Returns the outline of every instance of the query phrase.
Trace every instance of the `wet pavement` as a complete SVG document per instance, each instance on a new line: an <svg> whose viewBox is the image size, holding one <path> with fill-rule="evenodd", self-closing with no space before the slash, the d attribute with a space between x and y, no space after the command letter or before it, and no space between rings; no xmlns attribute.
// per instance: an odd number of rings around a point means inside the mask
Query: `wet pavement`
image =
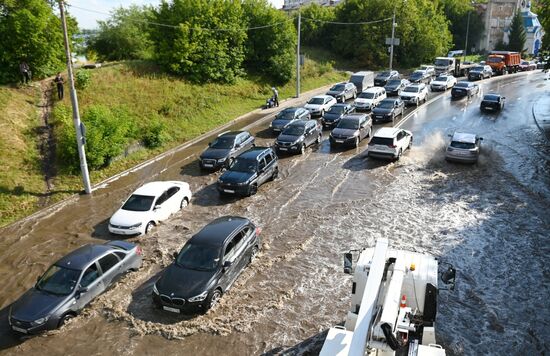
<svg viewBox="0 0 550 356"><path fill-rule="evenodd" d="M508 98L503 112L491 115L479 113L480 97L452 101L448 91L398 125L414 132L414 147L397 162L376 161L365 157L366 140L356 149L331 149L326 138L319 147L309 148L305 154L281 158L279 179L261 186L257 195L249 198L220 198L214 186L219 174L203 174L196 163L206 141L169 155L104 186L91 196L76 197L47 214L0 230L0 279L4 283L0 296L0 354L152 354L167 353L193 355L309 354L318 352L327 328L344 320L351 286L350 277L342 273L342 252L372 244L378 236L390 238L392 246L430 253L454 264L459 273L456 292L440 292L437 337L450 355L491 354L549 354L550 336L545 332L550 326L549 290L550 268L546 262L550 224L550 146L531 115L534 101L550 102L548 83L538 71L498 78L482 83L482 93L497 91ZM52 262L66 253L86 243L116 239L107 232L107 220L129 194L146 181L179 179L190 183L194 196L190 206L155 229L151 236L129 239L140 243L145 254L143 267L120 281L62 329L36 337L20 339L10 334L6 316L9 304L18 298ZM214 218L230 214L246 216L262 227L263 247L259 256L212 311L205 315L189 318L160 312L152 307L150 293L159 272L171 262L171 253L181 248L191 235ZM484 136L481 159L477 165L449 164L442 157L448 134L458 129ZM260 143L271 144L275 138L265 124L249 128Z"/></svg>

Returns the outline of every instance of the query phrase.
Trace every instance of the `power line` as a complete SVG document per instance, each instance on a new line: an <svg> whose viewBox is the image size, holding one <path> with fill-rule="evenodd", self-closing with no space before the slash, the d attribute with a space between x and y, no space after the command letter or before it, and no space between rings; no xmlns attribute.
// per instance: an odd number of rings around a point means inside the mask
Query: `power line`
<svg viewBox="0 0 550 356"><path fill-rule="evenodd" d="M378 20L363 22L341 22L327 21L316 19L304 17L302 15L302 19L306 19L312 21L329 24L340 25L366 25L384 22L387 21L392 20L392 17L387 18Z"/></svg>
<svg viewBox="0 0 550 356"><path fill-rule="evenodd" d="M293 18L286 19L287 20L271 24L244 28L214 28L192 27L189 29L193 30L210 31L215 32L238 31L246 31L262 29L273 27L286 23L293 20ZM127 21L134 22L142 23L155 26L179 29L181 26L166 24L144 20L134 19L126 19ZM85 8L74 5L66 4L67 6L84 11L100 14L104 15L111 16L112 14L90 9Z"/></svg>

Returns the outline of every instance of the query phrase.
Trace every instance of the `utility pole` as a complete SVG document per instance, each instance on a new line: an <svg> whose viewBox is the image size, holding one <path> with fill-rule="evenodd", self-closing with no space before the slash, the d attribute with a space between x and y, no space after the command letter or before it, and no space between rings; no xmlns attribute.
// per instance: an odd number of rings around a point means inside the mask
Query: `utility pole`
<svg viewBox="0 0 550 356"><path fill-rule="evenodd" d="M469 31L470 17L471 11L468 11L467 22L467 28L465 42L464 57L464 61L467 55L468 43Z"/></svg>
<svg viewBox="0 0 550 356"><path fill-rule="evenodd" d="M300 48L301 26L301 7L299 7L298 10L298 18L297 39L297 48L296 69L296 98L299 98L300 94Z"/></svg>
<svg viewBox="0 0 550 356"><path fill-rule="evenodd" d="M392 33L391 37L390 56L389 69L391 72L393 63L394 43L395 39L396 15L396 8L394 5L394 8L392 20Z"/></svg>
<svg viewBox="0 0 550 356"><path fill-rule="evenodd" d="M90 194L92 193L84 146L84 139L82 131L82 127L80 119L77 96L74 83L72 63L72 58L70 52L70 45L68 37L64 6L64 0L58 0L59 4L62 26L64 37L64 44L66 53L67 61L68 76L70 88L70 93L73 115L73 123L75 127L78 150L81 170L84 187L86 194Z"/></svg>

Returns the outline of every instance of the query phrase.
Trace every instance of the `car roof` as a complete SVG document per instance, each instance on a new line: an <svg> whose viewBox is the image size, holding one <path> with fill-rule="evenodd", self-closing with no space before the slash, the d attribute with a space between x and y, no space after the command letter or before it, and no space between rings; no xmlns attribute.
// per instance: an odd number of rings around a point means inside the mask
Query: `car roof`
<svg viewBox="0 0 550 356"><path fill-rule="evenodd" d="M347 114L349 115L345 115L341 120L349 120L356 121L360 120L363 116L367 116L364 114Z"/></svg>
<svg viewBox="0 0 550 356"><path fill-rule="evenodd" d="M338 103L332 106L333 107L344 107L351 106L351 104L345 103Z"/></svg>
<svg viewBox="0 0 550 356"><path fill-rule="evenodd" d="M328 98L332 98L332 96L326 95L318 95L313 97L310 99L318 98L322 98L324 99L328 97Z"/></svg>
<svg viewBox="0 0 550 356"><path fill-rule="evenodd" d="M461 85L469 86L474 84L474 83L467 81L459 81L456 85L460 86Z"/></svg>
<svg viewBox="0 0 550 356"><path fill-rule="evenodd" d="M250 159L256 159L258 155L259 155L267 150L271 150L271 148L269 147L257 147L259 146L251 148L238 156L239 158Z"/></svg>
<svg viewBox="0 0 550 356"><path fill-rule="evenodd" d="M227 131L229 132L225 132L219 135L218 137L235 137L242 133L247 132L245 131Z"/></svg>
<svg viewBox="0 0 550 356"><path fill-rule="evenodd" d="M295 112L299 110L300 109L302 108L296 107L289 107L287 108L286 108L280 111L283 112Z"/></svg>
<svg viewBox="0 0 550 356"><path fill-rule="evenodd" d="M145 184L136 190L133 194L151 196L155 196L160 193L169 186L174 184L173 183L164 181L157 181L153 182L150 182Z"/></svg>
<svg viewBox="0 0 550 356"><path fill-rule="evenodd" d="M365 93L374 93L379 92L384 90L384 88L382 87L371 87L363 91Z"/></svg>
<svg viewBox="0 0 550 356"><path fill-rule="evenodd" d="M113 249L113 247L108 245L102 244L87 244L73 251L56 262L55 265L67 268L79 270L83 269L93 260Z"/></svg>
<svg viewBox="0 0 550 356"><path fill-rule="evenodd" d="M393 102L399 101L399 98L395 98L389 97L390 98L386 98L381 101L382 102L390 102L395 103Z"/></svg>
<svg viewBox="0 0 550 356"><path fill-rule="evenodd" d="M384 128L380 128L374 135L376 137L388 138L392 138L396 136L397 134L401 129L392 127L382 127Z"/></svg>
<svg viewBox="0 0 550 356"><path fill-rule="evenodd" d="M498 99L502 96L500 94L490 93L489 94L485 94L483 98L484 99Z"/></svg>
<svg viewBox="0 0 550 356"><path fill-rule="evenodd" d="M307 121L308 120L298 120L294 121L287 126L297 126L304 127L306 125Z"/></svg>
<svg viewBox="0 0 550 356"><path fill-rule="evenodd" d="M247 218L236 216L223 216L212 221L205 226L188 241L192 243L214 245L223 245L228 237L234 233L237 230L250 223L251 222Z"/></svg>
<svg viewBox="0 0 550 356"><path fill-rule="evenodd" d="M468 143L475 143L476 139L476 135L474 134L468 133L456 132L453 134L452 141L454 141Z"/></svg>

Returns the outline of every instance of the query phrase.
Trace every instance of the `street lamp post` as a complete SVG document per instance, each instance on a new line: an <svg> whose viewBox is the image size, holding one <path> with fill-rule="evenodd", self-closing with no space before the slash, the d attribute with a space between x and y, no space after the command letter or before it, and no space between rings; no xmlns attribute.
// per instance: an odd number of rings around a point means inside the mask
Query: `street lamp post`
<svg viewBox="0 0 550 356"><path fill-rule="evenodd" d="M390 56L389 69L391 72L392 68L393 62L394 44L395 40L396 14L396 8L394 5L394 8L392 20L392 33L391 37Z"/></svg>
<svg viewBox="0 0 550 356"><path fill-rule="evenodd" d="M467 28L465 42L464 55L464 59L467 55L468 43L469 32L470 18L471 11L468 11L467 24Z"/></svg>
<svg viewBox="0 0 550 356"><path fill-rule="evenodd" d="M298 17L297 38L297 45L296 72L296 98L299 98L300 94L300 48L301 26L301 6L300 8L301 3L299 4L298 13Z"/></svg>

